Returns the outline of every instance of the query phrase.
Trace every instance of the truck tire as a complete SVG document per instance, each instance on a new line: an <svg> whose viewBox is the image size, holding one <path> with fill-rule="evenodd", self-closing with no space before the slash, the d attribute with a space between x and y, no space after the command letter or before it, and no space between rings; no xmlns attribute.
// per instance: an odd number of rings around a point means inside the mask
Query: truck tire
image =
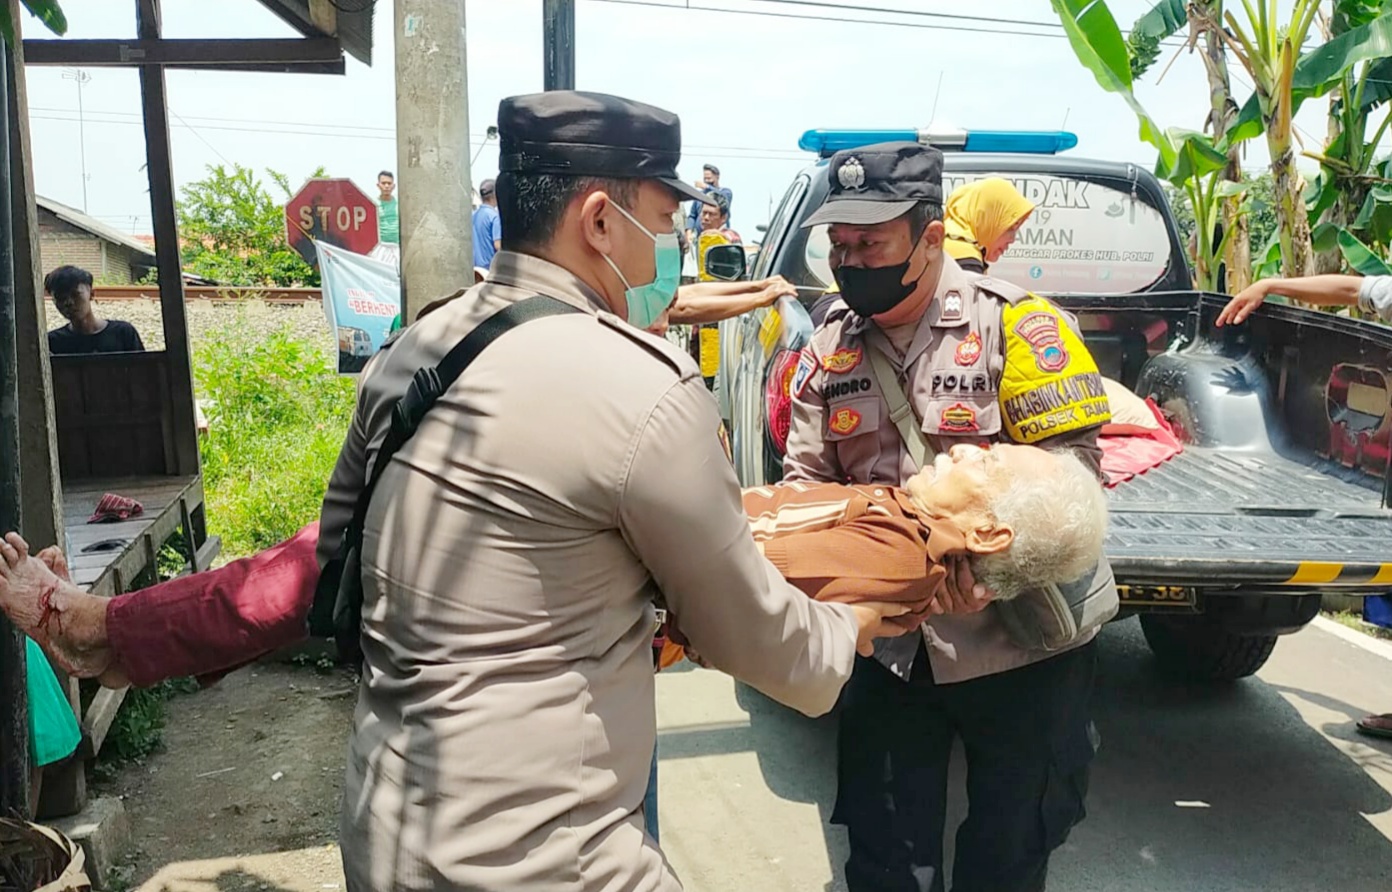
<svg viewBox="0 0 1392 892"><path fill-rule="evenodd" d="M1243 636L1229 632L1206 620L1205 616L1172 616L1141 614L1140 619L1143 633L1152 652L1167 675L1190 681L1231 681L1252 675L1262 667L1273 652L1278 635Z"/></svg>

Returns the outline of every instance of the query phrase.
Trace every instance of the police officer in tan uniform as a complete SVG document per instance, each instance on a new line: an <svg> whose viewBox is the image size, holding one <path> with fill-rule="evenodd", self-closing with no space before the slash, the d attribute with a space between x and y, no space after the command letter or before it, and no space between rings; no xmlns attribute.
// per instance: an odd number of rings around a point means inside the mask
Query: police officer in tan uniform
<svg viewBox="0 0 1392 892"><path fill-rule="evenodd" d="M362 550L364 667L348 758L341 833L349 889L656 892L681 888L654 841L644 833L641 805L655 739L653 664L654 600L660 591L690 640L715 665L809 715L825 712L835 702L860 645L865 651L900 607L853 608L813 602L783 581L755 549L741 505L738 485L717 433L720 419L691 359L645 331L674 300L679 262L672 219L680 198L705 199L677 177L681 133L675 114L601 93L551 92L503 100L498 111L501 156L497 190L505 240L487 281L410 326L363 371L356 411L323 506L320 561L332 555L389 427L392 408L418 369L435 365L467 334L498 309L538 294L578 310L523 323L494 341L447 391L385 468L366 516Z"/></svg>
<svg viewBox="0 0 1392 892"><path fill-rule="evenodd" d="M1097 369L1065 313L1013 285L962 271L943 251L941 153L916 143L890 143L837 153L828 166L830 197L805 225L829 225L830 263L841 293L803 355L792 382L795 395L785 466L787 479L900 485L918 469L907 442L918 437L939 453L956 444L1004 440L1074 449L1095 467L1100 461L1095 434L1109 413ZM1049 854L1081 817L1089 764L1094 752L1088 710L1095 660L1091 634L1083 634L1062 653L1027 650L1013 641L987 597L975 596L968 571L951 602L917 634L877 642L874 659L859 658L840 713L838 798L833 820L848 826L851 852L845 871L851 892L942 892L946 883L942 872L947 768L954 737L963 738L968 761L969 815L957 837L953 892L1008 892L1043 889ZM904 395L888 401L885 387Z"/></svg>

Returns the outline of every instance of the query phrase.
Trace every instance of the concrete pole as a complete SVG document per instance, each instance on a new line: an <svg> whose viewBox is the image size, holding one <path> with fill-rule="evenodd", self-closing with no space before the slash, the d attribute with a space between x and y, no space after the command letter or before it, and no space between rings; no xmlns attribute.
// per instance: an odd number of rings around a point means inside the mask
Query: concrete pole
<svg viewBox="0 0 1392 892"><path fill-rule="evenodd" d="M543 0L544 78L544 90L575 90L575 0Z"/></svg>
<svg viewBox="0 0 1392 892"><path fill-rule="evenodd" d="M413 321L424 305L473 284L471 193L464 0L395 0L395 57L398 159L396 172L401 234L401 266L404 321Z"/></svg>

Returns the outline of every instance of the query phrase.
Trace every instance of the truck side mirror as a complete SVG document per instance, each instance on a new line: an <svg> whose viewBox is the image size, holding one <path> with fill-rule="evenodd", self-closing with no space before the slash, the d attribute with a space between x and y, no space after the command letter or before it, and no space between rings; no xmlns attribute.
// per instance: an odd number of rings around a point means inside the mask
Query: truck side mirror
<svg viewBox="0 0 1392 892"><path fill-rule="evenodd" d="M710 278L721 281L737 281L743 279L746 273L746 256L743 246L734 244L724 244L710 247L705 254L705 272Z"/></svg>

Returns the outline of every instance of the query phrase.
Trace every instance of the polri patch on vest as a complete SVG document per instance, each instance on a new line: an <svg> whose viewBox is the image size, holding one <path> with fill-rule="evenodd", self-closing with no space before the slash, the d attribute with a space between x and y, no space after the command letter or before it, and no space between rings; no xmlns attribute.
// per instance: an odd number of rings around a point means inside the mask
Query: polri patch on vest
<svg viewBox="0 0 1392 892"><path fill-rule="evenodd" d="M858 347L853 349L844 348L822 358L822 366L828 372L834 374L842 374L850 372L859 365L863 357L863 349Z"/></svg>
<svg viewBox="0 0 1392 892"><path fill-rule="evenodd" d="M833 412L828 423L829 431L839 435L847 435L853 432L860 426L862 419L861 413L851 408L841 408Z"/></svg>
<svg viewBox="0 0 1392 892"><path fill-rule="evenodd" d="M810 350L803 350L801 354L790 385L790 392L794 398L801 398L816 368L816 359Z"/></svg>
<svg viewBox="0 0 1392 892"><path fill-rule="evenodd" d="M961 294L957 291L948 291L942 300L942 309L940 315L940 322L957 322L963 318L963 300Z"/></svg>
<svg viewBox="0 0 1392 892"><path fill-rule="evenodd" d="M984 393L989 392L989 378L986 372L968 372L963 373L945 372L934 372L931 379L931 394L935 396L946 394L957 394Z"/></svg>
<svg viewBox="0 0 1392 892"><path fill-rule="evenodd" d="M979 334L973 330L957 347L955 353L955 362L961 366L973 366L981 356L983 348L982 340Z"/></svg>
<svg viewBox="0 0 1392 892"><path fill-rule="evenodd" d="M1037 311L1026 314L1014 326L1015 332L1031 346L1036 366L1043 372L1056 373L1068 366L1069 356L1060 334L1058 316L1046 311Z"/></svg>
<svg viewBox="0 0 1392 892"><path fill-rule="evenodd" d="M941 432L962 433L978 432L979 428L975 410L962 403L956 403L941 412L939 427Z"/></svg>

